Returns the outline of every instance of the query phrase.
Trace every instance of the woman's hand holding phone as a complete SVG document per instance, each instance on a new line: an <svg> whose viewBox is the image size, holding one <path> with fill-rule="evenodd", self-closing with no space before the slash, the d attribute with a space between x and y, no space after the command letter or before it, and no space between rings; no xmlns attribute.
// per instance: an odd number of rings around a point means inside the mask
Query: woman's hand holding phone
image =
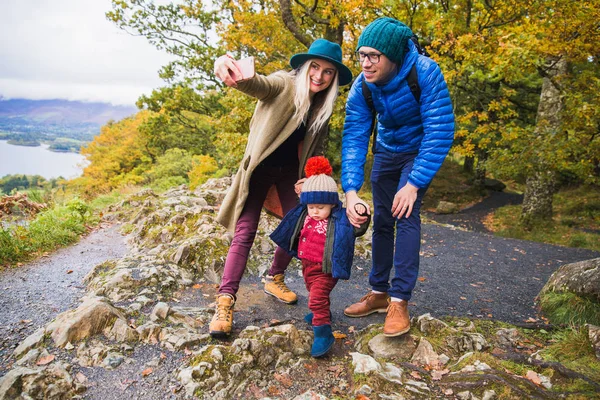
<svg viewBox="0 0 600 400"><path fill-rule="evenodd" d="M254 76L254 58L250 57L237 61L232 57L226 54L226 55L220 57L215 60L214 69L215 76L216 76L228 86L233 87L237 86L237 83L250 79Z"/></svg>

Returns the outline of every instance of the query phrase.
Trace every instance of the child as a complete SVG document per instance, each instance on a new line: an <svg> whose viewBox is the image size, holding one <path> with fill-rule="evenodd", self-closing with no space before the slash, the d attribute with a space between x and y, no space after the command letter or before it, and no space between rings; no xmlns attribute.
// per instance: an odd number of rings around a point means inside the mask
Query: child
<svg viewBox="0 0 600 400"><path fill-rule="evenodd" d="M317 156L309 159L305 165L306 180L303 184L300 196L300 204L288 212L270 237L282 248L302 260L302 272L309 295L308 306L312 313L307 315L305 320L313 325L314 337L311 353L313 357L323 356L329 351L335 341L331 327L330 299L329 295L339 279L349 279L353 258L355 237L363 235L368 227L369 219L358 230L350 224L338 196L337 185L331 176L332 169L326 157ZM366 207L360 203L361 209L356 211L363 215L366 214Z"/></svg>

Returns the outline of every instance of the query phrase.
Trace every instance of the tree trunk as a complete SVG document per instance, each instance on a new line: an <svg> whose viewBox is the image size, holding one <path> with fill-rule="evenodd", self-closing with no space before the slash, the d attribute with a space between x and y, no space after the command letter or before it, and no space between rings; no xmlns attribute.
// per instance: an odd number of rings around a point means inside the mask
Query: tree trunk
<svg viewBox="0 0 600 400"><path fill-rule="evenodd" d="M534 166L526 180L526 186L522 208L521 221L526 227L530 227L535 221L551 220L552 216L552 204L556 181L556 169L545 160L545 154L539 154L536 158ZM564 106L560 89L556 83L556 79L567 72L567 64L564 58L554 58L549 60L542 86L536 121L535 135L543 140L545 136L554 135L560 131L562 122L561 115Z"/></svg>
<svg viewBox="0 0 600 400"><path fill-rule="evenodd" d="M468 173L473 173L474 171L474 166L475 160L473 156L466 156L464 162L463 166L463 170Z"/></svg>

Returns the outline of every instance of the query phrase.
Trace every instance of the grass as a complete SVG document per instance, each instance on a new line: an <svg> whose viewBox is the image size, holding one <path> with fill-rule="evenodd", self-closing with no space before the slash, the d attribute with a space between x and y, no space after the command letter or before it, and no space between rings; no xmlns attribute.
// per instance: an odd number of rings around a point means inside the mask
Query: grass
<svg viewBox="0 0 600 400"><path fill-rule="evenodd" d="M499 209L486 221L486 226L498 236L528 240L565 246L583 248L600 251L600 188L592 186L581 186L576 188L567 188L555 194L553 200L554 216L552 221L537 224L530 229L526 229L518 222L521 211L521 206L506 206Z"/></svg>
<svg viewBox="0 0 600 400"><path fill-rule="evenodd" d="M582 297L570 292L546 292L540 298L540 306L545 316L554 324L577 325L583 325L587 323L595 325L600 325L600 304L596 301Z"/></svg>
<svg viewBox="0 0 600 400"><path fill-rule="evenodd" d="M552 335L553 344L547 347L542 353L544 359L550 361L556 361L575 371L582 373L597 382L600 381L600 362L596 359L594 351L588 336L588 329L584 327L574 329L567 329L558 331Z"/></svg>
<svg viewBox="0 0 600 400"><path fill-rule="evenodd" d="M57 204L55 199L49 199L47 194L32 192L27 193L35 201L45 200L51 207L38 214L31 220L23 220L16 223L10 223L0 226L0 267L12 265L33 259L43 254L78 241L79 237L99 222L102 210L124 198L127 193L132 191L130 188L100 196L89 203L75 197Z"/></svg>

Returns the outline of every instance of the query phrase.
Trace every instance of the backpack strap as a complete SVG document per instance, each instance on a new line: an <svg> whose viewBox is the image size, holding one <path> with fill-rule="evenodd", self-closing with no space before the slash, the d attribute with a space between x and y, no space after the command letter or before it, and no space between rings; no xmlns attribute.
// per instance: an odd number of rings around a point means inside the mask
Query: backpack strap
<svg viewBox="0 0 600 400"><path fill-rule="evenodd" d="M416 64L415 62L410 70L408 75L407 78L407 82L412 93L416 101L420 104L421 90L421 89L418 82L418 77L416 68Z"/></svg>
<svg viewBox="0 0 600 400"><path fill-rule="evenodd" d="M362 93L365 100L372 114L371 131L372 136L373 134L372 148L372 152L375 153L375 147L377 135L377 125L376 127L377 114L376 110L375 110L371 92L365 80L363 78L362 85Z"/></svg>

